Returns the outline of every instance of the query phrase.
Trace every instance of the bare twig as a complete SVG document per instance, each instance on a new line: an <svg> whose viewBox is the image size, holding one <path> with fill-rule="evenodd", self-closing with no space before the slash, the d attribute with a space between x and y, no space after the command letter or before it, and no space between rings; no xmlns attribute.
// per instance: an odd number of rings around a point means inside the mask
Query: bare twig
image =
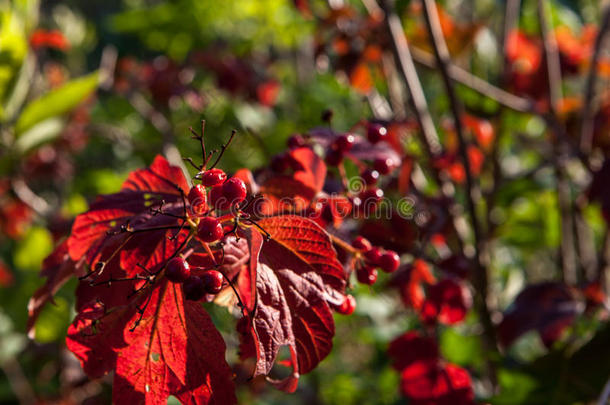
<svg viewBox="0 0 610 405"><path fill-rule="evenodd" d="M606 405L608 404L608 400L610 397L610 378L606 383L600 396L598 403L598 405Z"/></svg>
<svg viewBox="0 0 610 405"><path fill-rule="evenodd" d="M474 236L475 258L474 262L476 270L474 276L473 282L476 294L476 308L484 328L487 350L494 352L498 350L494 328L487 302L488 288L488 279L487 270L481 260L481 254L483 239L481 227L476 211L476 201L479 197L480 193L477 185L473 178L467 151L467 145L461 121L463 114L463 107L457 97L452 80L448 72L448 66L450 62L450 54L444 39L436 5L433 0L424 0L424 14L428 31L441 75L449 98L451 110L454 117L456 133L459 145L459 151L466 176L466 204L471 220L471 224ZM488 371L492 384L495 385L496 381L495 368L492 362L488 360Z"/></svg>
<svg viewBox="0 0 610 405"><path fill-rule="evenodd" d="M14 178L11 182L12 189L18 198L40 216L44 218L51 213L51 208L45 199L34 193L22 178Z"/></svg>
<svg viewBox="0 0 610 405"><path fill-rule="evenodd" d="M559 248L558 257L563 278L566 283L572 284L576 283L578 278L576 265L577 261L574 229L575 231L570 183L566 171L566 163L568 142L564 133L563 127L556 119L557 108L562 97L560 64L557 43L550 22L547 6L545 0L538 0L538 14L541 34L543 41L548 79L550 116L547 117L547 124L551 124L551 130L556 136L554 143L553 160L557 182L557 195L561 221L561 244Z"/></svg>
<svg viewBox="0 0 610 405"><path fill-rule="evenodd" d="M610 27L610 4L607 4L604 10L601 24L595 42L593 55L590 64L583 98L582 121L580 136L580 147L583 153L587 154L591 151L593 138L594 122L594 105L593 101L597 75L598 64L601 52L602 45L607 32Z"/></svg>

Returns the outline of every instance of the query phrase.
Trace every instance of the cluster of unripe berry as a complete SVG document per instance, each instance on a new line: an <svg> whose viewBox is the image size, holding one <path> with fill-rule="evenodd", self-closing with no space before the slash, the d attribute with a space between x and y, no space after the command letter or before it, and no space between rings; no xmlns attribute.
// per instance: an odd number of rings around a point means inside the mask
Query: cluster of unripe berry
<svg viewBox="0 0 610 405"><path fill-rule="evenodd" d="M378 275L377 268L380 268L383 272L391 273L397 270L400 264L400 257L395 251L389 250L382 250L382 248L373 246L366 238L359 236L351 243L353 248L360 252L362 259L358 264L356 271L357 280L361 283L371 285L375 283Z"/></svg>
<svg viewBox="0 0 610 405"><path fill-rule="evenodd" d="M224 236L224 230L220 220L216 217L210 215L211 211L220 210L227 210L245 200L247 192L244 182L238 178L227 179L226 173L218 168L202 171L197 177L201 179L201 184L194 185L189 192L187 198L189 202L191 211L190 217L197 229L197 238L204 243L213 243L221 240ZM165 274L169 281L176 283L182 283L185 297L190 300L200 300L207 294L217 294L222 288L224 278L221 272L213 269L205 270L199 275L192 275L188 262L180 257L174 257L167 263Z"/></svg>

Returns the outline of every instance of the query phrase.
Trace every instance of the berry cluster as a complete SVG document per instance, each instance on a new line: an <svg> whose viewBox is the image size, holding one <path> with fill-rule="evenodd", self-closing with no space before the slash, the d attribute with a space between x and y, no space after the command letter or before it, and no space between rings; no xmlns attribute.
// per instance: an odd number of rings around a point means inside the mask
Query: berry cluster
<svg viewBox="0 0 610 405"><path fill-rule="evenodd" d="M189 300L197 301L201 299L207 294L218 294L222 289L224 277L221 272L212 269L203 271L199 276L192 274L191 269L187 261L181 257L173 257L167 264L165 275L170 282L177 283L182 283L185 297Z"/></svg>
<svg viewBox="0 0 610 405"><path fill-rule="evenodd" d="M356 272L357 280L361 283L369 285L373 285L377 280L378 273L377 268L387 273L392 273L396 271L400 264L400 257L395 251L389 250L383 250L381 247L373 246L365 237L359 236L352 242L352 246L358 253L359 259L357 263Z"/></svg>

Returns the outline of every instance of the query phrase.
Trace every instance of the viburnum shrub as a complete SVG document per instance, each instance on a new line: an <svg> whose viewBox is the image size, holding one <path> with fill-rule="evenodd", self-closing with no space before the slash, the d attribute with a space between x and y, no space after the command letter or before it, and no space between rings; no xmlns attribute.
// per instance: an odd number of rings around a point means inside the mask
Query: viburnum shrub
<svg viewBox="0 0 610 405"><path fill-rule="evenodd" d="M576 321L597 322L608 315L588 316L607 305L602 268L609 260L600 258L600 269L583 274L594 249L574 236L590 234L584 213L588 202L599 203L601 215L610 220L610 165L607 158L608 97L601 99L598 113L589 106L590 129L583 123L582 146L574 143L578 104L557 97L552 74L576 74L588 61L595 30L585 29L579 38L566 28L556 31L557 47L549 50L548 38L534 38L517 29L505 31L503 78L510 93L483 81L450 62L465 38L481 27L459 25L431 0L409 2L414 24L404 29L390 2L366 2L366 13L341 2L332 2L327 16L316 20L316 54L369 101L373 115L341 131L333 126L333 111L322 113L323 126L290 135L285 148L257 170L223 171L223 155L236 133L217 151L207 152L203 134L190 130L202 148L200 158L186 158L196 172L192 175L158 155L148 167L131 172L118 193L96 197L86 212L77 216L68 235L44 262L42 273L48 280L29 301L30 330L44 306L67 280L77 278L76 316L67 332L66 344L91 379L113 373L113 402L163 404L170 395L187 404L235 404L235 387L260 375L280 391L295 392L301 375L312 371L332 352L336 313L347 317L361 307L356 289L394 295L409 315L409 327L388 338L387 356L400 376L399 388L410 404L473 404L475 394L493 398L500 383L513 384L511 345L528 332L536 332L544 346L552 349L567 331L581 326ZM513 255L512 244L494 246L507 207L522 192L518 180L552 167L553 191L560 213L561 239L554 254L563 279L527 284L504 312L490 292L495 261ZM500 139L501 118L507 109L534 116L546 125L545 142L529 138L539 167L509 175L510 160L500 156L508 149ZM279 84L226 56L227 63L214 63L208 54L188 57L213 68L221 88L268 106L274 105ZM193 93L194 87L177 85L183 67L158 58L150 70L126 63L116 74L131 78L115 82L116 92L126 92L144 78L154 104L167 108L175 95ZM433 122L412 60L439 71L453 116ZM442 334L455 325L471 328L480 341L481 364L452 361L442 350ZM207 312L213 305L226 307L234 317L239 365L227 363L225 341ZM607 330L586 344L561 347L561 372L583 357L589 363ZM470 87L497 103L496 111L462 105L454 81ZM375 87L376 81L401 84L388 103ZM6 209L1 226L26 216L21 209ZM557 359L555 351L526 370L532 374ZM236 86L241 71L252 73L250 80ZM311 16L307 1L295 2L300 11ZM410 97L410 116L397 101ZM593 392L581 379L573 385ZM592 78L606 64L591 67ZM557 52L555 72L550 57L553 50ZM575 376L561 374L561 383ZM599 156L589 157L592 147Z"/></svg>

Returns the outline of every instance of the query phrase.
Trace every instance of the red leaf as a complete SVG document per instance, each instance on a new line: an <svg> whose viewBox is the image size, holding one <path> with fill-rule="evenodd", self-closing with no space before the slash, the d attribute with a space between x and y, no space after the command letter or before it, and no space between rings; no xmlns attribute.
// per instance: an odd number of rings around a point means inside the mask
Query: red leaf
<svg viewBox="0 0 610 405"><path fill-rule="evenodd" d="M70 45L66 38L60 31L56 30L52 30L36 29L31 35L29 41L32 48L37 49L44 47L47 47L63 51L69 49Z"/></svg>
<svg viewBox="0 0 610 405"><path fill-rule="evenodd" d="M410 404L417 405L461 405L474 404L474 396L471 385L471 380L467 371L453 364L447 364L445 365L440 362L418 361L403 370L401 374L401 389L404 395L410 399Z"/></svg>
<svg viewBox="0 0 610 405"><path fill-rule="evenodd" d="M438 359L439 355L438 347L436 342L433 338L420 336L417 332L411 331L403 334L391 342L388 349L388 355L393 361L393 367L400 371L417 361L426 361Z"/></svg>
<svg viewBox="0 0 610 405"><path fill-rule="evenodd" d="M236 402L230 368L224 359L225 347L223 339L200 304L184 301L180 285L162 281L147 297L140 300L140 305L147 301L139 325L131 332L130 327L138 320L139 314L134 305L107 310L100 304L92 304L80 312L68 332L67 347L76 354L87 373L92 377L99 377L115 368L113 398L115 403L131 403L164 404L169 395L175 395L183 404L230 404Z"/></svg>
<svg viewBox="0 0 610 405"><path fill-rule="evenodd" d="M429 287L426 298L421 309L421 316L424 322L431 323L437 321L443 324L450 325L460 322L464 319L472 301L469 291L462 285L451 279L445 279Z"/></svg>
<svg viewBox="0 0 610 405"><path fill-rule="evenodd" d="M328 235L313 221L298 216L280 216L260 220L259 225L271 234L271 240L263 243L256 271L256 307L249 333L241 338L245 348L250 338L257 358L256 375L269 375L281 346L289 346L294 367L292 376L276 383L277 387L291 392L295 389L299 374L311 371L331 351L334 323L329 302L338 305L342 301L345 284L345 273L337 258Z"/></svg>
<svg viewBox="0 0 610 405"><path fill-rule="evenodd" d="M517 297L509 310L505 313L502 321L498 327L498 336L504 346L509 346L520 336L529 331L537 329L547 347L560 337L562 331L573 322L576 316L583 311L583 304L576 299L571 289L563 283L549 282L527 286Z"/></svg>
<svg viewBox="0 0 610 405"><path fill-rule="evenodd" d="M14 280L12 273L3 261L0 260L0 287L7 287L13 284L13 280Z"/></svg>
<svg viewBox="0 0 610 405"><path fill-rule="evenodd" d="M63 241L42 263L41 277L47 277L45 284L36 291L30 299L28 303L28 319L27 326L28 334L33 339L34 325L40 313L47 302L52 301L55 294L75 273L77 264L69 258L67 242Z"/></svg>

